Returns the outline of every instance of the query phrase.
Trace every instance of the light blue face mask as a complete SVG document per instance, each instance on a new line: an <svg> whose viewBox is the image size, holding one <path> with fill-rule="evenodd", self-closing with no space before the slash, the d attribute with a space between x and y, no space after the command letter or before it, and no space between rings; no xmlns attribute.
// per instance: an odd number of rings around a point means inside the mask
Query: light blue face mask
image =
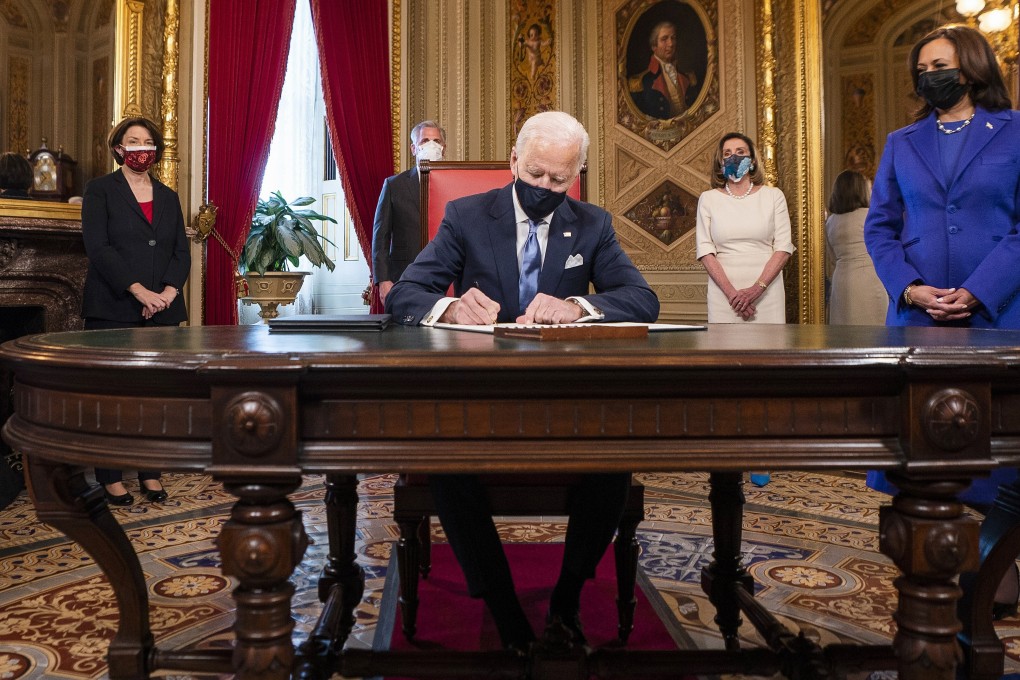
<svg viewBox="0 0 1020 680"><path fill-rule="evenodd" d="M723 175L736 182L743 178L749 171L752 164L750 156L732 155L724 160L723 167Z"/></svg>

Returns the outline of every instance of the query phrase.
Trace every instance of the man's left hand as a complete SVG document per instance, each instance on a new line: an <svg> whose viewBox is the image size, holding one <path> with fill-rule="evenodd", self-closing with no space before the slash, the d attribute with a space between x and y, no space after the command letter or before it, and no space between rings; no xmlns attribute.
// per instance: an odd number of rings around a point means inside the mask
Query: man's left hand
<svg viewBox="0 0 1020 680"><path fill-rule="evenodd" d="M556 298L543 293L538 293L526 309L524 313L516 319L517 323L529 324L534 323L557 324L574 322L586 315L582 307L577 303Z"/></svg>

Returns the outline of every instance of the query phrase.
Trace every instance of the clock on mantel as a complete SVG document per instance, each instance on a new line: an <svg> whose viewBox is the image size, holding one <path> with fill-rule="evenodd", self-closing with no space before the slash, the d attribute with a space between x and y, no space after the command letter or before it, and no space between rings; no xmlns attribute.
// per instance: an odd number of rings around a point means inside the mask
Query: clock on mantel
<svg viewBox="0 0 1020 680"><path fill-rule="evenodd" d="M30 193L33 198L40 200L65 201L74 193L74 170L77 163L59 147L57 151L51 151L47 146L47 139L43 136L40 148L29 153L29 160L33 168L34 180Z"/></svg>

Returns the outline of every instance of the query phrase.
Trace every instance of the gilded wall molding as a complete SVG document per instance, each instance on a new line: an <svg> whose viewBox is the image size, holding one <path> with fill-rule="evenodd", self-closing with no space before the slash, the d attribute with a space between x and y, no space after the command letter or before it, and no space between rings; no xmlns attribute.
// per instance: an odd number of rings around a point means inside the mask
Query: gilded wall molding
<svg viewBox="0 0 1020 680"><path fill-rule="evenodd" d="M144 0L117 0L116 25L116 48L117 60L115 70L115 88L114 97L116 118L142 114L143 38Z"/></svg>
<svg viewBox="0 0 1020 680"><path fill-rule="evenodd" d="M176 191L178 186L178 169L180 161L178 149L178 115L177 111L179 91L178 69L179 65L179 39L180 27L179 0L167 0L164 17L162 74L162 93L160 105L160 114L165 145L164 153L157 172L160 181Z"/></svg>
<svg viewBox="0 0 1020 680"><path fill-rule="evenodd" d="M761 0L759 11L756 14L756 29L761 38L758 44L757 60L758 66L758 77L756 87L758 99L759 120L758 127L758 145L767 182L774 185L777 181L776 158L776 148L778 140L775 120L776 102L775 83L776 63L774 38L775 34L775 26L773 12L773 0Z"/></svg>
<svg viewBox="0 0 1020 680"><path fill-rule="evenodd" d="M777 104L776 114L777 146L777 185L785 192L790 214L794 242L797 249L786 268L791 273L786 282L788 320L800 323L824 323L824 307L824 216L822 112L821 43L821 19L819 3L796 0L772 0L771 11L775 25L776 89L786 94ZM764 15L764 7L768 0L758 7Z"/></svg>
<svg viewBox="0 0 1020 680"><path fill-rule="evenodd" d="M390 45L391 54L390 67L391 88L390 93L390 100L392 131L393 168L395 173L401 166L400 159L402 143L400 131L402 130L401 111L402 65L401 61L402 53L402 0L391 0L390 5L391 34Z"/></svg>

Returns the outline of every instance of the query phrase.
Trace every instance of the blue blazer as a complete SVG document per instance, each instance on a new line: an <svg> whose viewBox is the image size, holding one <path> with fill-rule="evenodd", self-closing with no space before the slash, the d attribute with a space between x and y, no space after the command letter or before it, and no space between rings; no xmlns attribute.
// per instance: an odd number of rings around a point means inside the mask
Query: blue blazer
<svg viewBox="0 0 1020 680"><path fill-rule="evenodd" d="M456 297L475 286L500 305L498 323L514 322L518 316L519 269L516 248L516 225L511 183L502 188L452 201L447 204L445 215L436 236L405 271L386 299L386 309L401 324L414 325L420 323L452 283ZM561 299L580 295L604 312L606 321L655 322L659 311L658 298L618 243L609 213L596 206L567 198L553 214L538 291ZM565 268L567 259L579 255L583 261L580 265ZM594 285L595 295L588 295L589 283Z"/></svg>
<svg viewBox="0 0 1020 680"><path fill-rule="evenodd" d="M190 271L190 251L179 198L173 190L153 178L153 219L150 225L120 169L87 182L82 203L82 233L89 264L84 287L82 317L134 323L143 322L142 306L126 288L137 281L158 294L167 284L179 289L184 286ZM159 325L175 325L188 319L183 296L178 295L167 309L154 315L152 320Z"/></svg>
<svg viewBox="0 0 1020 680"><path fill-rule="evenodd" d="M870 208L865 223L865 243L890 298L886 324L900 326L963 325L980 328L1020 328L1020 304L1016 299L1020 281L1020 112L1008 110L989 112L979 106L966 134L954 177L945 177L941 167L935 113L889 135L874 183ZM983 303L966 321L949 324L936 322L922 309L905 304L902 294L906 286L917 280L939 288L965 288Z"/></svg>

